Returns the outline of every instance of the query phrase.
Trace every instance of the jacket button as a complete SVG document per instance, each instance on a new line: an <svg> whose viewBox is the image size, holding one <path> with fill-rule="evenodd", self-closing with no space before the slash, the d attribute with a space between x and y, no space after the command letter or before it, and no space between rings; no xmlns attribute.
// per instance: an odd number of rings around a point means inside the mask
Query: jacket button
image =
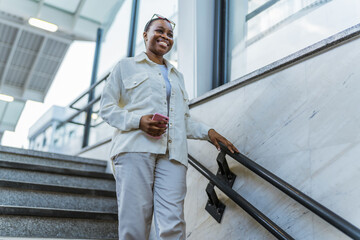
<svg viewBox="0 0 360 240"><path fill-rule="evenodd" d="M172 127L172 123L170 123L170 127Z"/></svg>
<svg viewBox="0 0 360 240"><path fill-rule="evenodd" d="M157 73L160 75L161 75L161 73Z"/></svg>
<svg viewBox="0 0 360 240"><path fill-rule="evenodd" d="M172 143L172 142L171 138L169 141L168 139L168 143Z"/></svg>
<svg viewBox="0 0 360 240"><path fill-rule="evenodd" d="M135 85L137 82L134 82Z"/></svg>

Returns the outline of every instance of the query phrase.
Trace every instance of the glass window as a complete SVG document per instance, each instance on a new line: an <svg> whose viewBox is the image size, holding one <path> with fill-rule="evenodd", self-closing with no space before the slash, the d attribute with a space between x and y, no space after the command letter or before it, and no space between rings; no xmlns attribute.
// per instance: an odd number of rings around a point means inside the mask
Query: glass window
<svg viewBox="0 0 360 240"><path fill-rule="evenodd" d="M360 23L360 1L356 0L290 0L274 1L254 0L244 1L230 0L230 40L231 80L234 80L242 76L267 65L326 38L339 32Z"/></svg>
<svg viewBox="0 0 360 240"><path fill-rule="evenodd" d="M140 52L145 51L145 47L143 39L143 33L146 23L150 20L154 13L156 13L168 18L177 24L178 22L178 0L153 0L151 1L140 1L137 30L136 39L135 55L139 54ZM177 66L177 42L176 44L178 26L175 26L174 33L174 44L171 51L165 56L176 68Z"/></svg>
<svg viewBox="0 0 360 240"><path fill-rule="evenodd" d="M123 3L106 35L101 46L100 61L99 60L98 78L109 72L114 65L122 58L126 56L130 27L131 10L132 6L132 0L124 0L124 3Z"/></svg>

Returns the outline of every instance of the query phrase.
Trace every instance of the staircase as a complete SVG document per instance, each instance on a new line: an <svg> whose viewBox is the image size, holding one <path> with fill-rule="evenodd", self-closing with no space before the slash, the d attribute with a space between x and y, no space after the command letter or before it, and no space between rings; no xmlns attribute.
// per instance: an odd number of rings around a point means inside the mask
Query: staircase
<svg viewBox="0 0 360 240"><path fill-rule="evenodd" d="M117 239L117 208L114 177L110 174L105 172L107 162L65 155L41 152L0 146L0 239L28 239L58 238L65 239Z"/></svg>

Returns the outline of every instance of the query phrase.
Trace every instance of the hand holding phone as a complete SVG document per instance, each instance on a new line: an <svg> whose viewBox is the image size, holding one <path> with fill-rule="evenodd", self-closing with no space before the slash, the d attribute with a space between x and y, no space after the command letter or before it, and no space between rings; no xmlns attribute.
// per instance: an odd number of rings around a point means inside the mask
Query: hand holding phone
<svg viewBox="0 0 360 240"><path fill-rule="evenodd" d="M152 118L152 120L157 121L165 121L166 123L166 124L160 124L159 127L164 127L162 128L166 127L166 126L169 120L170 119L166 116L158 113L155 113ZM160 136L154 136L148 135L154 138L159 139L161 138L161 134Z"/></svg>
<svg viewBox="0 0 360 240"><path fill-rule="evenodd" d="M169 120L170 119L166 116L158 113L155 113L152 118L152 120L157 121L164 121L168 122ZM160 126L165 127L165 126L160 125Z"/></svg>

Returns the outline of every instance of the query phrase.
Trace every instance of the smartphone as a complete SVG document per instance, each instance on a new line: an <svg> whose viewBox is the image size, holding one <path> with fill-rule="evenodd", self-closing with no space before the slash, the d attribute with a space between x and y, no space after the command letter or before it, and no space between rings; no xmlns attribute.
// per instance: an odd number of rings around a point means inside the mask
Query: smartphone
<svg viewBox="0 0 360 240"><path fill-rule="evenodd" d="M157 121L164 121L168 122L169 120L170 119L166 116L158 113L155 113L152 118L152 120ZM157 137L149 135L150 136L153 138L159 139L162 137L160 136L155 136ZM161 124L163 125L159 125L162 127L166 127L167 124Z"/></svg>
<svg viewBox="0 0 360 240"><path fill-rule="evenodd" d="M169 120L170 119L166 116L158 113L155 113L152 118L152 120L157 121L164 121L168 122ZM165 125L166 126L161 126L163 127L167 126Z"/></svg>

